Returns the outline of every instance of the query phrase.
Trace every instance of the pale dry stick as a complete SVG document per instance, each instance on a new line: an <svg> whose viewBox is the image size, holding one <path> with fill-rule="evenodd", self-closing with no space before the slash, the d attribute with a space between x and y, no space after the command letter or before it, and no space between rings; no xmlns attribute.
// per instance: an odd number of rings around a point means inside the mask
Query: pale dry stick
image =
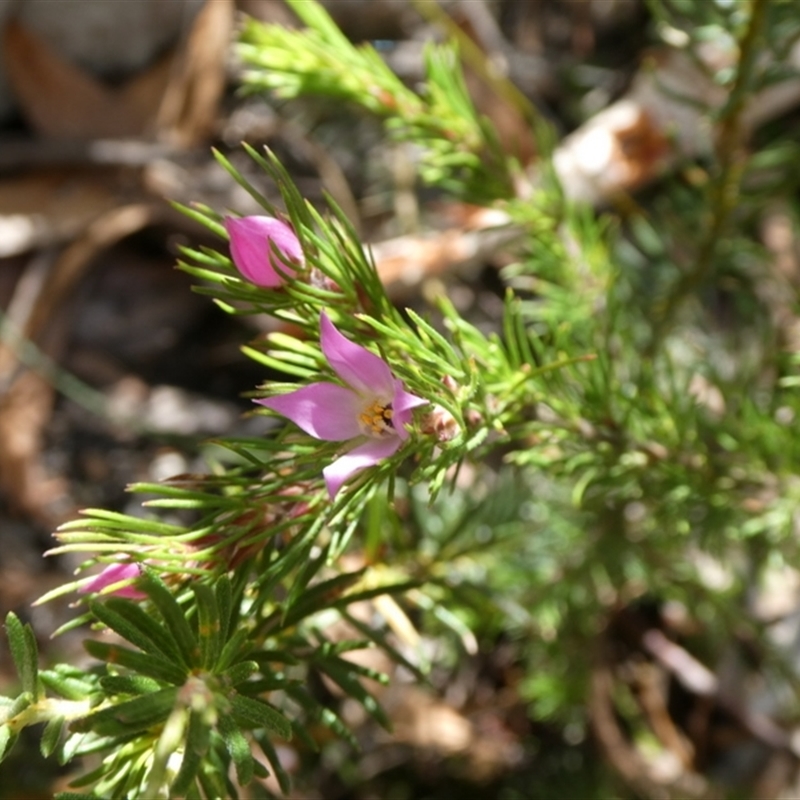
<svg viewBox="0 0 800 800"><path fill-rule="evenodd" d="M656 767L624 734L619 723L613 700L614 690L614 676L607 659L601 658L591 671L588 710L591 724L604 755L629 786L651 800L699 800L710 797L711 788L704 778L696 773L683 769L665 780Z"/></svg>
<svg viewBox="0 0 800 800"><path fill-rule="evenodd" d="M187 36L171 61L170 74L154 122L155 130L159 139L180 146L192 146L206 141L214 126L216 114L226 81L226 63L234 26L235 7L233 0L208 0L195 18Z"/></svg>
<svg viewBox="0 0 800 800"><path fill-rule="evenodd" d="M479 229L467 230L456 228L425 235L408 235L370 245L368 249L375 261L378 273L390 297L396 302L402 301L415 293L420 283L444 273L457 266L461 269L477 268L491 259L497 252L522 236L524 232L521 228L507 224L506 212L484 209L475 216Z"/></svg>
<svg viewBox="0 0 800 800"><path fill-rule="evenodd" d="M32 341L42 341L56 316L56 312L99 252L158 219L163 212L159 205L142 203L112 209L88 225L83 235L69 246L50 264L34 259L18 285L11 307L14 317L11 324L3 322L4 347L0 353L0 374L5 380L5 390L0 398L0 483L6 490L12 505L28 513L46 526L53 527L74 514L69 501L66 484L62 479L50 477L41 460L42 434L50 418L55 394L52 384L56 378L53 360L60 342L51 343L45 356L36 351L37 369L30 369L31 360L24 346ZM16 369L23 363L28 369Z"/></svg>
<svg viewBox="0 0 800 800"><path fill-rule="evenodd" d="M793 737L766 715L741 707L740 698L727 698L721 693L717 676L678 644L670 640L658 629L650 629L642 635L642 646L660 665L670 672L681 685L696 696L709 699L732 716L751 735L771 748L784 751L800 758L800 744Z"/></svg>
<svg viewBox="0 0 800 800"><path fill-rule="evenodd" d="M15 285L12 297L0 323L0 395L8 391L17 371L18 361L16 354L22 332L27 330L38 299L42 294L52 274L56 253L52 248L47 248L33 255Z"/></svg>

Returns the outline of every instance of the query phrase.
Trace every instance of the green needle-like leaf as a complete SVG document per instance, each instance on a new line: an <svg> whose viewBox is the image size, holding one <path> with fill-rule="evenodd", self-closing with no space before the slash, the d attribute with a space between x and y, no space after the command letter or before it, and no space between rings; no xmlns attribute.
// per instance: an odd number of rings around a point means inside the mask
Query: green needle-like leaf
<svg viewBox="0 0 800 800"><path fill-rule="evenodd" d="M104 691L110 695L117 694L125 694L138 695L155 692L164 688L159 682L148 677L137 675L107 675L100 678L100 683Z"/></svg>
<svg viewBox="0 0 800 800"><path fill-rule="evenodd" d="M210 730L201 712L191 711L187 728L184 755L179 771L171 787L171 794L179 796L187 794L197 775L209 746Z"/></svg>
<svg viewBox="0 0 800 800"><path fill-rule="evenodd" d="M216 600L216 596L213 590L205 584L196 584L191 587L197 603L197 624L202 666L207 669L211 669L216 664L221 648L221 630L220 613Z"/></svg>
<svg viewBox="0 0 800 800"><path fill-rule="evenodd" d="M55 717L49 721L45 727L40 743L40 749L43 757L48 758L55 750L60 740L64 727L65 721L63 717Z"/></svg>
<svg viewBox="0 0 800 800"><path fill-rule="evenodd" d="M222 575L216 581L215 587L216 600L221 628L220 629L220 636L222 641L226 641L229 635L231 625L232 625L233 594L231 582L227 575Z"/></svg>
<svg viewBox="0 0 800 800"><path fill-rule="evenodd" d="M175 685L183 685L188 674L187 670L174 663L154 655L142 653L120 646L94 640L84 640L84 647L92 656L108 663L122 666L140 674Z"/></svg>
<svg viewBox="0 0 800 800"><path fill-rule="evenodd" d="M366 711L387 729L391 729L391 723L383 710L376 700L363 686L353 673L358 671L357 666L338 658L326 658L318 661L317 666L340 686L346 694L360 702Z"/></svg>
<svg viewBox="0 0 800 800"><path fill-rule="evenodd" d="M200 657L200 648L187 621L184 611L167 587L155 574L152 570L146 570L142 587L160 613L180 652L182 661L188 666L197 664Z"/></svg>
<svg viewBox="0 0 800 800"><path fill-rule="evenodd" d="M13 612L9 612L6 618L6 629L12 656L19 677L23 692L29 693L34 697L38 697L38 651L34 634L29 624L25 626Z"/></svg>
<svg viewBox="0 0 800 800"><path fill-rule="evenodd" d="M281 763L280 758L272 742L267 735L262 734L255 736L256 740L267 758L281 789L284 794L288 795L291 788L291 779Z"/></svg>
<svg viewBox="0 0 800 800"><path fill-rule="evenodd" d="M10 753L18 737L18 735L12 731L9 726L4 724L5 725L0 725L0 762Z"/></svg>
<svg viewBox="0 0 800 800"><path fill-rule="evenodd" d="M102 709L73 722L70 726L77 731L91 731L102 736L127 736L150 728L164 722L174 707L178 691L175 686L148 694Z"/></svg>
<svg viewBox="0 0 800 800"><path fill-rule="evenodd" d="M147 653L156 654L170 661L182 661L181 654L169 632L137 604L121 598L110 598L104 602L94 601L90 603L90 611L102 622L129 642Z"/></svg>
<svg viewBox="0 0 800 800"><path fill-rule="evenodd" d="M249 744L233 716L226 714L221 714L219 719L218 726L229 754L235 765L238 781L241 786L246 786L252 779L254 771L254 763Z"/></svg>
<svg viewBox="0 0 800 800"><path fill-rule="evenodd" d="M246 661L235 664L224 672L223 676L234 686L247 680L259 670L259 664L254 661Z"/></svg>
<svg viewBox="0 0 800 800"><path fill-rule="evenodd" d="M273 707L264 701L258 700L236 693L230 697L231 705L234 715L250 727L263 727L288 741L291 737L291 725L288 719Z"/></svg>

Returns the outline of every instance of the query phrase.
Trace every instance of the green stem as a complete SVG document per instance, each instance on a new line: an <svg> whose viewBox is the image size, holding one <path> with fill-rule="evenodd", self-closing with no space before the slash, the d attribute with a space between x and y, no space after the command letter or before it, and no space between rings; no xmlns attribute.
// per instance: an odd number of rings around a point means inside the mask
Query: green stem
<svg viewBox="0 0 800 800"><path fill-rule="evenodd" d="M31 725L49 722L53 719L60 718L71 720L85 716L91 709L90 700L74 701L52 698L46 698L28 706L18 714L5 722L13 731L19 731Z"/></svg>

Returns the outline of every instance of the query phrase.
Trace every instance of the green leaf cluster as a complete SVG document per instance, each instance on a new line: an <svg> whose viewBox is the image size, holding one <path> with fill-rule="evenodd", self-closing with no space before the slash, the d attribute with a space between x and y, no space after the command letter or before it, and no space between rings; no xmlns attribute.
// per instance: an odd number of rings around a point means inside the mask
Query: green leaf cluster
<svg viewBox="0 0 800 800"><path fill-rule="evenodd" d="M286 99L316 94L353 103L386 120L387 133L396 141L416 144L421 150L420 175L425 182L472 202L486 203L513 196L513 180L518 168L512 156L504 152L492 123L477 112L464 83L455 45L430 45L425 55L426 81L417 93L405 86L390 69L370 44L353 45L339 30L321 5L303 0L289 0L288 4L307 27L301 32L248 19L241 33L238 55L245 66L242 78L245 87L251 91L269 90L277 97Z"/></svg>

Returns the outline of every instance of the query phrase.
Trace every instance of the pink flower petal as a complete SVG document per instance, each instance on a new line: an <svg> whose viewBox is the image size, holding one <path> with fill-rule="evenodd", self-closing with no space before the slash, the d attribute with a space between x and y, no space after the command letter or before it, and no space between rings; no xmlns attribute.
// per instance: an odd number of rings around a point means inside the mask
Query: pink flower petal
<svg viewBox="0 0 800 800"><path fill-rule="evenodd" d="M78 589L79 593L97 593L124 581L135 580L141 576L141 568L137 563L127 562L123 563L111 564L104 568L101 572ZM147 595L130 585L126 585L113 590L108 593L121 597L131 599L144 599Z"/></svg>
<svg viewBox="0 0 800 800"><path fill-rule="evenodd" d="M356 447L337 458L334 462L324 469L323 473L331 500L333 500L344 482L355 474L368 467L373 466L381 460L394 454L402 443L398 437L392 436L391 437L370 439L365 443Z"/></svg>
<svg viewBox="0 0 800 800"><path fill-rule="evenodd" d="M396 434L403 440L408 439L408 432L405 427L411 423L413 418L412 409L428 403L428 400L406 392L401 381L395 378L395 386L394 395L392 403L393 415L393 424Z"/></svg>
<svg viewBox="0 0 800 800"><path fill-rule="evenodd" d="M283 254L287 262L303 263L302 248L298 239L291 227L278 219L265 216L250 216L241 218L227 217L224 221L225 227L230 237L231 256L235 266L246 279L259 286L273 288L282 285L283 279L276 269L276 264L282 272L290 275L294 272L291 267L277 260L272 251L270 242Z"/></svg>
<svg viewBox="0 0 800 800"><path fill-rule="evenodd" d="M254 401L275 411L291 420L307 433L316 438L329 441L343 441L359 436L362 432L357 416L363 411L364 399L351 390L334 384L321 382L308 385L290 393Z"/></svg>
<svg viewBox="0 0 800 800"><path fill-rule="evenodd" d="M321 346L324 355L332 368L343 381L364 396L379 398L387 401L394 395L394 379L388 366L381 358L349 340L337 330L323 311L320 316Z"/></svg>

